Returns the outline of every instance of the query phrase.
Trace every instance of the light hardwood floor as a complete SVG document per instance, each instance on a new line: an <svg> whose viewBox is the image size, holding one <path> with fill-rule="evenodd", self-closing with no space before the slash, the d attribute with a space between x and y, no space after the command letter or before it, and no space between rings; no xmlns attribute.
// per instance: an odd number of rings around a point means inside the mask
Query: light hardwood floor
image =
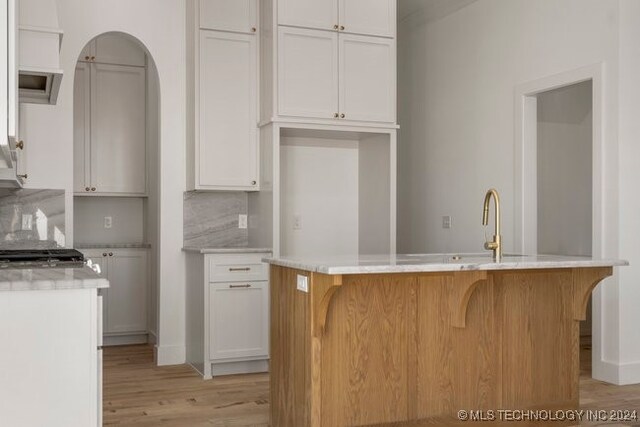
<svg viewBox="0 0 640 427"><path fill-rule="evenodd" d="M208 426L267 426L269 417L269 374L221 377L205 382L188 366L156 367L153 362L153 351L149 345L104 348L104 426L117 425L189 427ZM591 379L589 357L582 357L580 391L582 408L611 410L618 409L640 411L640 385L620 387L609 385ZM596 423L582 424L592 426L640 426L640 420L629 424L621 423L616 424ZM583 354L588 356L588 349L583 347Z"/></svg>

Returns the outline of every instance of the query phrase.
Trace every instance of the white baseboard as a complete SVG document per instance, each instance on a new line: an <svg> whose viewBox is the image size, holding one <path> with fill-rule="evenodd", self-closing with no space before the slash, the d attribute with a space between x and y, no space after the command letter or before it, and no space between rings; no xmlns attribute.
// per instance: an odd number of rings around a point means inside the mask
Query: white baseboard
<svg viewBox="0 0 640 427"><path fill-rule="evenodd" d="M598 380L617 385L623 385L640 384L640 362L636 362L620 364L612 362L600 360L594 360L592 364L592 377Z"/></svg>
<svg viewBox="0 0 640 427"><path fill-rule="evenodd" d="M145 344L149 342L149 335L145 333L141 334L123 335L113 335L109 336L107 335L103 336L103 346L107 347L109 346L132 345L141 344Z"/></svg>
<svg viewBox="0 0 640 427"><path fill-rule="evenodd" d="M186 363L186 348L184 345L180 346L179 345L169 346L155 345L155 359L158 366L177 365Z"/></svg>
<svg viewBox="0 0 640 427"><path fill-rule="evenodd" d="M269 371L269 360L254 360L252 361L245 361L221 363L216 363L212 364L212 377L230 375L245 374L267 372Z"/></svg>

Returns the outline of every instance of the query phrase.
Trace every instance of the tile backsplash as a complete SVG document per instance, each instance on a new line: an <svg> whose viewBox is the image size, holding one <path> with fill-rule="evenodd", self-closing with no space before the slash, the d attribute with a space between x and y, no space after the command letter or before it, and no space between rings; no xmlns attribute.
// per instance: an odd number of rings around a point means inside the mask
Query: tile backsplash
<svg viewBox="0 0 640 427"><path fill-rule="evenodd" d="M21 189L19 190L0 190L0 249L27 249L65 247L65 190L51 190Z"/></svg>
<svg viewBox="0 0 640 427"><path fill-rule="evenodd" d="M248 245L248 229L238 229L238 214L248 214L248 197L246 192L226 192L222 193L196 192L184 192L184 246L197 247L243 247Z"/></svg>

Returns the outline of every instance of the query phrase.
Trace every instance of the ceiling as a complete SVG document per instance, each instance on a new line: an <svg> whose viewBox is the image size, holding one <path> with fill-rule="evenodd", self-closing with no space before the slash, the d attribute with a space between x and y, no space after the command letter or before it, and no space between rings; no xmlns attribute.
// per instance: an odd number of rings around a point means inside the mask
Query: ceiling
<svg viewBox="0 0 640 427"><path fill-rule="evenodd" d="M398 13L400 20L411 14L421 9L422 9L426 20L429 21L434 21L442 18L472 3L477 0L398 0Z"/></svg>

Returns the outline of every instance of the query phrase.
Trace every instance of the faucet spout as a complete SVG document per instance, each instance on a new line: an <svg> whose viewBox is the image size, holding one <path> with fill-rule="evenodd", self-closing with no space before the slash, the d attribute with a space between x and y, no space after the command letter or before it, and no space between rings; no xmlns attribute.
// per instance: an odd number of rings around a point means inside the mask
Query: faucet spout
<svg viewBox="0 0 640 427"><path fill-rule="evenodd" d="M488 225L490 202L493 197L495 207L495 233L492 241L485 242L484 246L486 250L490 250L493 251L493 257L496 262L500 262L502 255L501 237L500 228L501 224L500 205L500 199L497 190L493 189L488 190L485 196L483 210L482 224L486 226Z"/></svg>

